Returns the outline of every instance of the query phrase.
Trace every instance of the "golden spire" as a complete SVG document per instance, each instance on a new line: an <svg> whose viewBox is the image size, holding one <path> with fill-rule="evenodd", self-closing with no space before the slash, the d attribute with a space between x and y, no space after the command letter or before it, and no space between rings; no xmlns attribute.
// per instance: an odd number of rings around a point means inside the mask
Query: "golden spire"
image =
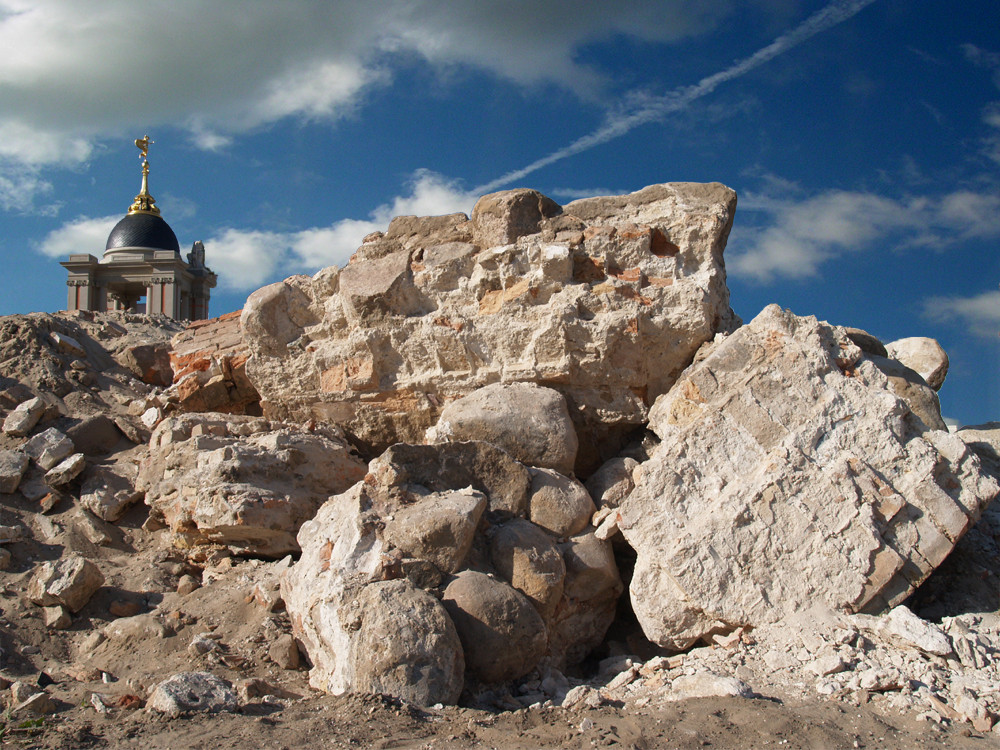
<svg viewBox="0 0 1000 750"><path fill-rule="evenodd" d="M155 200L148 191L148 175L149 171L148 158L148 146L155 142L150 140L147 134L143 138L135 140L135 145L140 149L142 161L142 179L140 192L134 199L133 203L128 210L127 214L143 213L155 215L159 215L160 211L155 204Z"/></svg>

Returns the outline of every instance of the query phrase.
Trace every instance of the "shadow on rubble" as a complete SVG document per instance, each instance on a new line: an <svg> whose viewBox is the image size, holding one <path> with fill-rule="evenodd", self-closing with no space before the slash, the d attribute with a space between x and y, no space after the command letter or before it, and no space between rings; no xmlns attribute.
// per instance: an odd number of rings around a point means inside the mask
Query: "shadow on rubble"
<svg viewBox="0 0 1000 750"><path fill-rule="evenodd" d="M1000 610L1000 502L994 501L983 514L981 518L965 535L954 548L948 557L914 593L905 603L922 618L939 622L942 618L965 614L994 613Z"/></svg>

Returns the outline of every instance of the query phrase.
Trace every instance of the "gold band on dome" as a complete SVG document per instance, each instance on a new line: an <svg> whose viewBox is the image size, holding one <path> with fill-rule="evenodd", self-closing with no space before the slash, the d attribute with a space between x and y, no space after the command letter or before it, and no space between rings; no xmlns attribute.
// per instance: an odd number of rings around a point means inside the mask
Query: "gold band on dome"
<svg viewBox="0 0 1000 750"><path fill-rule="evenodd" d="M148 175L149 171L148 156L148 146L154 143L147 134L142 139L137 139L133 142L140 149L142 161L142 179L140 192L134 199L133 203L128 209L127 214L144 213L159 216L161 211L155 204L155 200L148 190Z"/></svg>

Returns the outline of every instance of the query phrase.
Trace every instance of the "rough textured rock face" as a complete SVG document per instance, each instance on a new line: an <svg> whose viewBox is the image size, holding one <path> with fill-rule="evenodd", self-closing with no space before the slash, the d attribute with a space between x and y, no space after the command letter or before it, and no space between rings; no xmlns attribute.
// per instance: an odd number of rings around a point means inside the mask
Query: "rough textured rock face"
<svg viewBox="0 0 1000 750"><path fill-rule="evenodd" d="M893 392L886 376L837 328L769 306L749 324L718 342L650 411L650 428L663 440L651 459L636 469L636 487L621 505L619 527L639 555L631 585L632 604L647 636L663 646L680 649L711 633L770 622L816 603L851 612L880 612L903 601L945 557L1000 489L961 438L927 428Z"/></svg>
<svg viewBox="0 0 1000 750"><path fill-rule="evenodd" d="M564 474L573 473L578 447L578 439L564 399L557 391L530 383L496 384L486 386L445 406L436 425L427 431L427 442L479 440L499 446L526 465L553 469Z"/></svg>
<svg viewBox="0 0 1000 750"><path fill-rule="evenodd" d="M644 423L649 405L671 385L702 343L733 324L722 256L735 208L735 193L720 184L657 184L630 195L577 201L560 208L534 191L510 191L481 198L470 220L462 214L428 219L402 218L361 247L346 269L327 268L313 277L293 277L252 294L241 317L244 335L252 356L246 367L269 416L338 423L375 454L394 442L420 442L448 402L494 382L531 382L554 388L565 396L582 445L577 466L593 468L616 453L625 434Z"/></svg>
<svg viewBox="0 0 1000 750"><path fill-rule="evenodd" d="M608 543L595 538L592 530L569 539L556 536L527 520L530 472L500 449L486 443L469 442L432 445L396 445L371 462L365 480L327 502L298 532L303 557L282 578L282 592L295 634L305 646L314 666L309 678L314 687L336 693L371 689L374 684L386 692L420 702L450 702L444 696L460 693L463 683L444 678L459 662L470 676L485 683L518 678L545 661L555 667L580 659L599 642L614 618L615 602L623 587ZM398 593L412 610L412 616L365 614ZM392 652L362 663L354 656L381 642L392 642ZM447 622L461 644L456 658L438 614L446 612ZM401 680L407 663L418 685L410 693ZM423 602L439 602L445 602L441 613ZM390 580L395 588L370 590Z"/></svg>
<svg viewBox="0 0 1000 750"><path fill-rule="evenodd" d="M949 368L949 360L947 354L937 341L931 338L923 337L910 337L891 342L886 347L888 355L920 374L925 382L936 391L940 389L943 384Z"/></svg>
<svg viewBox="0 0 1000 750"><path fill-rule="evenodd" d="M308 432L258 418L217 415L209 416L170 417L159 424L151 437L149 456L141 465L136 486L146 493L146 504L172 529L177 544L188 547L211 542L227 545L235 552L276 558L299 549L294 537L300 527L331 494L344 490L365 475L365 465L333 429Z"/></svg>
<svg viewBox="0 0 1000 750"><path fill-rule="evenodd" d="M105 579L97 565L78 554L71 554L57 561L42 563L34 572L27 590L27 597L36 604L46 607L60 605L73 612L77 612L84 607L91 597L103 584Z"/></svg>
<svg viewBox="0 0 1000 750"><path fill-rule="evenodd" d="M241 311L237 311L213 319L193 322L184 330L176 334L170 342L169 361L173 376L172 381L182 409L186 411L199 412L209 411L239 414L260 414L260 396L246 374L246 363L249 355L243 343L240 322Z"/></svg>
<svg viewBox="0 0 1000 750"><path fill-rule="evenodd" d="M433 596L403 579L375 583L362 589L357 598L346 605L340 617L355 634L351 641L350 659L354 677L353 689L358 692L389 694L419 705L452 704L457 702L462 690L465 665L463 650L454 625L440 602ZM394 633L417 632L417 638L397 638Z"/></svg>

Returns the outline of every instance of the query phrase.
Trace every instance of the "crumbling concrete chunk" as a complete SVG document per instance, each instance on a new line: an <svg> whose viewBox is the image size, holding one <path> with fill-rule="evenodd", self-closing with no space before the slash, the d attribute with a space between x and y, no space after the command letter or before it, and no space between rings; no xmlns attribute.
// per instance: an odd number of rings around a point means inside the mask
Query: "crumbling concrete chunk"
<svg viewBox="0 0 1000 750"><path fill-rule="evenodd" d="M370 464L370 472L382 486L413 484L420 485L434 491L459 490L470 486L488 497L488 509L491 513L509 517L527 515L530 477L527 469L501 448L488 443L473 441L425 445L399 444L392 446Z"/></svg>
<svg viewBox="0 0 1000 750"><path fill-rule="evenodd" d="M373 583L362 590L357 599L342 610L340 615L354 634L350 644L350 663L353 691L390 694L420 706L429 706L437 703L452 704L457 702L464 684L465 658L456 628L440 601L404 580Z"/></svg>
<svg viewBox="0 0 1000 750"><path fill-rule="evenodd" d="M75 613L84 607L91 597L104 584L104 577L97 565L78 554L72 553L56 561L43 563L36 568L27 589L28 598L37 605L45 607L60 605Z"/></svg>
<svg viewBox="0 0 1000 750"><path fill-rule="evenodd" d="M385 539L411 557L432 562L441 572L452 573L460 569L469 553L480 518L487 505L486 496L470 487L463 490L434 493L417 498L415 502L396 508L385 528Z"/></svg>
<svg viewBox="0 0 1000 750"><path fill-rule="evenodd" d="M479 245L485 247L514 243L518 238L537 233L542 220L561 214L562 208L556 203L536 190L526 189L515 189L490 194L482 197L477 201L471 216L474 240Z"/></svg>
<svg viewBox="0 0 1000 750"><path fill-rule="evenodd" d="M876 613L901 603L939 564L1000 488L963 441L943 431L930 430L893 391L886 375L838 328L770 306L752 321L716 344L709 354L686 370L669 393L659 398L650 410L650 427L662 440L650 459L636 469L636 487L621 506L619 528L638 556L630 588L633 607L647 637L664 647L682 649L710 633L770 623L817 604L846 611Z"/></svg>
<svg viewBox="0 0 1000 750"><path fill-rule="evenodd" d="M530 383L496 384L486 386L445 406L438 422L427 434L428 442L477 440L495 444L526 465L553 469L567 475L573 472L578 446L577 435L563 396L557 391Z"/></svg>
<svg viewBox="0 0 1000 750"><path fill-rule="evenodd" d="M543 619L528 598L507 584L480 572L465 570L454 578L444 590L442 602L455 625L464 650L466 665L469 671L484 682L500 682L521 677L536 666L547 646L547 632Z"/></svg>
<svg viewBox="0 0 1000 750"><path fill-rule="evenodd" d="M147 710L156 711L174 717L187 713L205 713L236 712L238 708L237 696L230 683L208 672L185 672L173 676L159 683L152 691L147 702Z"/></svg>
<svg viewBox="0 0 1000 750"><path fill-rule="evenodd" d="M16 491L29 465L29 459L23 452L15 450L0 450L0 493L12 493Z"/></svg>
<svg viewBox="0 0 1000 750"><path fill-rule="evenodd" d="M230 417L234 432L242 426L247 435L230 434L221 421L219 431L210 417L165 420L153 435L148 458L142 462L136 482L152 512L170 527L179 543L188 546L210 543L225 544L235 553L277 558L299 550L295 536L302 523L312 517L329 496L345 490L365 475L366 465L334 430L301 431L288 425L245 417Z"/></svg>
<svg viewBox="0 0 1000 750"><path fill-rule="evenodd" d="M243 310L242 327L251 357L246 370L260 392L263 412L270 417L335 423L374 454L398 442L418 443L450 403L490 384L531 383L558 391L565 398L579 442L574 471L586 475L613 455L646 420L649 404L667 390L701 345L734 325L722 256L736 206L736 193L721 185L657 185L628 195L577 201L561 208L531 190L483 196L473 216L471 232L461 228L464 217L395 220L388 234L365 242L345 269L317 274L317 278L293 277L252 294ZM434 226L434 237L412 234Z"/></svg>
<svg viewBox="0 0 1000 750"><path fill-rule="evenodd" d="M21 437L28 435L38 422L47 408L46 402L39 397L33 397L17 405L5 418L2 431L10 436Z"/></svg>
<svg viewBox="0 0 1000 750"><path fill-rule="evenodd" d="M83 346L74 338L65 334L56 331L50 332L50 338L60 352L77 357L87 358L87 353Z"/></svg>
<svg viewBox="0 0 1000 750"><path fill-rule="evenodd" d="M24 453L36 462L43 470L47 471L51 469L74 452L73 442L63 433L55 428L50 428L30 438L23 447Z"/></svg>
<svg viewBox="0 0 1000 750"><path fill-rule="evenodd" d="M81 453L75 453L55 466L45 474L44 480L50 487L58 487L67 484L81 474L86 467L86 457Z"/></svg>
<svg viewBox="0 0 1000 750"><path fill-rule="evenodd" d="M143 497L143 493L135 488L132 481L111 467L97 467L85 480L81 489L80 502L81 506L103 520L113 522L119 520L129 508Z"/></svg>
<svg viewBox="0 0 1000 750"><path fill-rule="evenodd" d="M588 526L596 508L586 488L578 481L551 470L531 468L532 479L529 499L530 521L558 537L569 537L580 532Z"/></svg>

